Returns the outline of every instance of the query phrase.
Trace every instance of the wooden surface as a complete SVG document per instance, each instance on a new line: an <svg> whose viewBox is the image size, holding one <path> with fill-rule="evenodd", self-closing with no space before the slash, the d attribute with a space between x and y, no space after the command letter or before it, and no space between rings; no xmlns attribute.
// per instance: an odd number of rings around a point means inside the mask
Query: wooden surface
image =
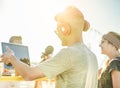
<svg viewBox="0 0 120 88"><path fill-rule="evenodd" d="M0 76L0 81L23 81L24 79L20 76Z"/></svg>
<svg viewBox="0 0 120 88"><path fill-rule="evenodd" d="M0 81L26 81L20 76L0 76ZM40 78L35 80L36 81L49 81L49 78L48 80L45 76L44 78ZM56 81L54 79L50 81Z"/></svg>

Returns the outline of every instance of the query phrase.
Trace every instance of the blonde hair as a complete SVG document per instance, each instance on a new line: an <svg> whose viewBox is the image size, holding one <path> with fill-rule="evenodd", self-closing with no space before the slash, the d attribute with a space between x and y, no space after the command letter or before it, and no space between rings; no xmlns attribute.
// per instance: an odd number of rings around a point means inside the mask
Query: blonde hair
<svg viewBox="0 0 120 88"><path fill-rule="evenodd" d="M14 43L15 40L16 42L16 40L22 43L22 37L20 36L12 36L9 40L10 43Z"/></svg>

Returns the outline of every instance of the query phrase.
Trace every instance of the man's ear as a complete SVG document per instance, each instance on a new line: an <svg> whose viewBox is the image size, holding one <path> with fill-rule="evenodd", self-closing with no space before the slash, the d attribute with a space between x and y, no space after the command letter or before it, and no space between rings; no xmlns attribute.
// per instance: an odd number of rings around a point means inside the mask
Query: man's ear
<svg viewBox="0 0 120 88"><path fill-rule="evenodd" d="M61 33L65 35L69 35L71 32L71 28L69 24L65 24L61 26L63 27L60 28Z"/></svg>

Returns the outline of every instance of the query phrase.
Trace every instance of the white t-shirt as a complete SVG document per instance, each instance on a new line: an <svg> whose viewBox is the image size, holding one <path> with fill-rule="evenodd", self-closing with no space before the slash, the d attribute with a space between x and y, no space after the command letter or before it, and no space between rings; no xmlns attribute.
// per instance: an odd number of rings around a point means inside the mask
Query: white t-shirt
<svg viewBox="0 0 120 88"><path fill-rule="evenodd" d="M46 61L42 63L38 66L39 68L46 76L47 77L51 79L52 78L56 78L56 88L97 88L97 77L98 65L96 57L83 43L77 43L70 47L61 49L55 56Z"/></svg>

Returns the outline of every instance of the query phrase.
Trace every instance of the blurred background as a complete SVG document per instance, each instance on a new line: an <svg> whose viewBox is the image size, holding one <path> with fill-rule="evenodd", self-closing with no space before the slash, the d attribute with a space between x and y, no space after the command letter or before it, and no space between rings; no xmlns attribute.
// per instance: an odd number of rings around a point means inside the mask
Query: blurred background
<svg viewBox="0 0 120 88"><path fill-rule="evenodd" d="M69 5L74 5L78 7L83 13L85 17L85 19L89 21L91 26L89 31L85 33L84 34L84 41L91 50L97 55L99 65L100 67L102 63L106 57L102 55L99 47L99 44L101 40L101 36L109 31L114 31L120 33L120 0L0 0L0 42L9 42L9 38L14 35L18 35L22 36L23 40L23 45L27 45L29 47L29 51L30 59L32 63L36 63L40 61L41 54L48 45L52 45L54 47L54 51L53 54L57 53L60 49L62 47L60 41L56 35L55 35L54 31L56 28L56 23L54 19L55 14L61 11ZM0 54L2 54L1 45L0 47Z"/></svg>

